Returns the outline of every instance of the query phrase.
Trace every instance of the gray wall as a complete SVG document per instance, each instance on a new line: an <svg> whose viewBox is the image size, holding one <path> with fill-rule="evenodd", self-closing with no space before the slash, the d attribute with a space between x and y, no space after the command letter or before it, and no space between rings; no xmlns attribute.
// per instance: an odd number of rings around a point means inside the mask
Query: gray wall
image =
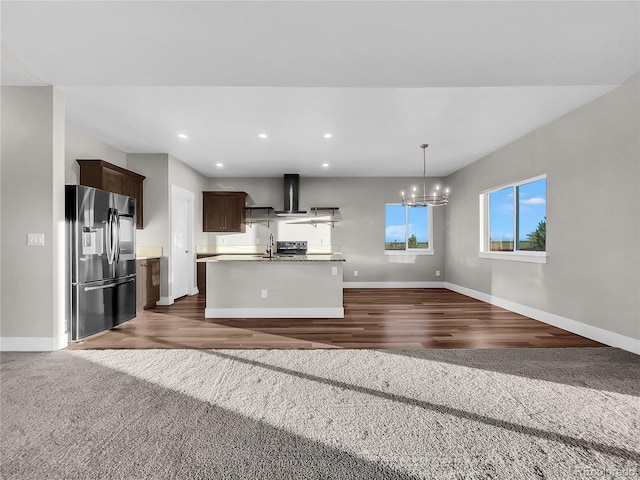
<svg viewBox="0 0 640 480"><path fill-rule="evenodd" d="M138 247L147 246L158 246L163 248L163 256L161 260L161 297L170 297L168 278L168 272L170 249L169 190L169 182L168 178L169 164L168 154L127 154L127 168L146 177L143 186L144 230L136 230L136 243Z"/></svg>
<svg viewBox="0 0 640 480"><path fill-rule="evenodd" d="M196 245L205 244L208 239L207 235L202 231L202 192L208 188L209 179L181 161L169 155L168 173L169 189L171 184L176 185L194 194L194 239Z"/></svg>
<svg viewBox="0 0 640 480"><path fill-rule="evenodd" d="M76 161L78 159L101 159L124 168L128 167L126 153L100 141L81 131L67 125L65 134L66 138L65 151L65 184L79 184L79 166Z"/></svg>
<svg viewBox="0 0 640 480"><path fill-rule="evenodd" d="M633 338L640 339L640 217L639 78L637 74L613 91L516 141L450 176L448 182L452 188L451 202L446 209L446 280L451 283ZM547 173L547 265L478 258L479 240L479 194L482 190Z"/></svg>
<svg viewBox="0 0 640 480"><path fill-rule="evenodd" d="M179 160L167 154L127 154L127 168L145 176L144 187L144 230L137 230L136 236L137 246L159 246L163 248L163 256L161 260L161 297L172 298L170 278L171 250L171 219L170 211L171 185L173 184L194 193L194 239L197 244L207 243L207 237L202 231L202 190L206 190L208 179ZM194 268L193 283L194 287L196 282L196 273Z"/></svg>
<svg viewBox="0 0 640 480"><path fill-rule="evenodd" d="M345 256L344 275L345 282L413 282L442 281L445 277L436 277L435 272L439 269L444 276L445 244L444 239L445 207L434 209L434 242L435 256L390 256L384 254L385 204L398 202L401 191L416 182L416 178L400 178L361 177L355 178L302 177L300 181L300 208L307 211L310 206L340 206L340 220L331 232L332 243L338 245ZM283 177L271 178L224 178L210 179L210 190L239 190L249 193L248 205L271 206L281 210L283 203ZM357 278L353 274L356 269L360 273Z"/></svg>
<svg viewBox="0 0 640 480"><path fill-rule="evenodd" d="M1 200L2 229L1 236L1 274L2 296L0 300L2 347L11 349L11 338L19 338L21 347L36 349L54 349L66 344L64 317L64 267L65 249L64 226L64 147L65 137L64 98L60 91L52 87L2 87L1 122L2 131ZM45 246L26 246L28 232L45 234Z"/></svg>

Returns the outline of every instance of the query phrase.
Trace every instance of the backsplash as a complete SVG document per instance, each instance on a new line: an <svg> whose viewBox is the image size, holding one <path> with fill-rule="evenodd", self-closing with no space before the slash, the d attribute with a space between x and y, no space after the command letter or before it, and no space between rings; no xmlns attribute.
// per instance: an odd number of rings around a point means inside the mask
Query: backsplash
<svg viewBox="0 0 640 480"><path fill-rule="evenodd" d="M163 248L158 246L154 246L150 247L136 247L136 257L138 258L145 257L149 258L162 257L163 255Z"/></svg>
<svg viewBox="0 0 640 480"><path fill-rule="evenodd" d="M321 223L331 218L326 216L318 216L316 217L292 218L270 218L268 227L266 223L248 222L244 233L224 234L209 234L209 243L213 245L252 246L266 246L271 233L276 241L292 241L305 240L310 245L332 245L332 227L330 223ZM317 222L311 225L311 221Z"/></svg>

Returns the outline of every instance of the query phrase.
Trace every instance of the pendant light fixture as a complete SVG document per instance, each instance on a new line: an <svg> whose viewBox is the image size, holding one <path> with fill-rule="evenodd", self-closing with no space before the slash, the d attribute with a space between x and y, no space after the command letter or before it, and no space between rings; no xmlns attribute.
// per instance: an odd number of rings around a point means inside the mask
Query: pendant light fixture
<svg viewBox="0 0 640 480"><path fill-rule="evenodd" d="M422 190L422 195L417 191L417 187L414 186L408 196L406 196L404 191L400 193L402 194L402 206L443 206L448 204L449 194L449 187L442 189L439 184L434 187L429 195L427 194L426 183L426 149L429 144L421 144L420 146L423 150L423 167Z"/></svg>

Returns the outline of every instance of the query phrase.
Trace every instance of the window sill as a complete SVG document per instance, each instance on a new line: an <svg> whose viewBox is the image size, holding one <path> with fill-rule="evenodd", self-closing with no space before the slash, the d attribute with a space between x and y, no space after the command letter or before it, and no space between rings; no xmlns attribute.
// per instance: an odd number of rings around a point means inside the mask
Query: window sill
<svg viewBox="0 0 640 480"><path fill-rule="evenodd" d="M504 260L542 264L546 264L548 259L546 252L525 252L522 251L518 252L479 252L478 257L482 258Z"/></svg>
<svg viewBox="0 0 640 480"><path fill-rule="evenodd" d="M385 250L384 253L385 255L396 256L403 256L412 255L410 256L419 255L434 255L436 251L432 250Z"/></svg>

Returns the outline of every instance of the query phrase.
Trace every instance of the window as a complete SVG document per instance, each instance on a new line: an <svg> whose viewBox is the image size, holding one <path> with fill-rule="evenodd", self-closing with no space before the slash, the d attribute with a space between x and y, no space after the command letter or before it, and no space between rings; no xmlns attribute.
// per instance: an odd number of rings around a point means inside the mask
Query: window
<svg viewBox="0 0 640 480"><path fill-rule="evenodd" d="M480 195L481 215L481 235L480 256L486 258L499 258L542 263L546 263L546 205L547 201L546 184L546 175L530 179L484 192Z"/></svg>
<svg viewBox="0 0 640 480"><path fill-rule="evenodd" d="M385 208L385 254L404 253L427 254L433 254L431 235L431 207L410 207L399 204L387 204Z"/></svg>

